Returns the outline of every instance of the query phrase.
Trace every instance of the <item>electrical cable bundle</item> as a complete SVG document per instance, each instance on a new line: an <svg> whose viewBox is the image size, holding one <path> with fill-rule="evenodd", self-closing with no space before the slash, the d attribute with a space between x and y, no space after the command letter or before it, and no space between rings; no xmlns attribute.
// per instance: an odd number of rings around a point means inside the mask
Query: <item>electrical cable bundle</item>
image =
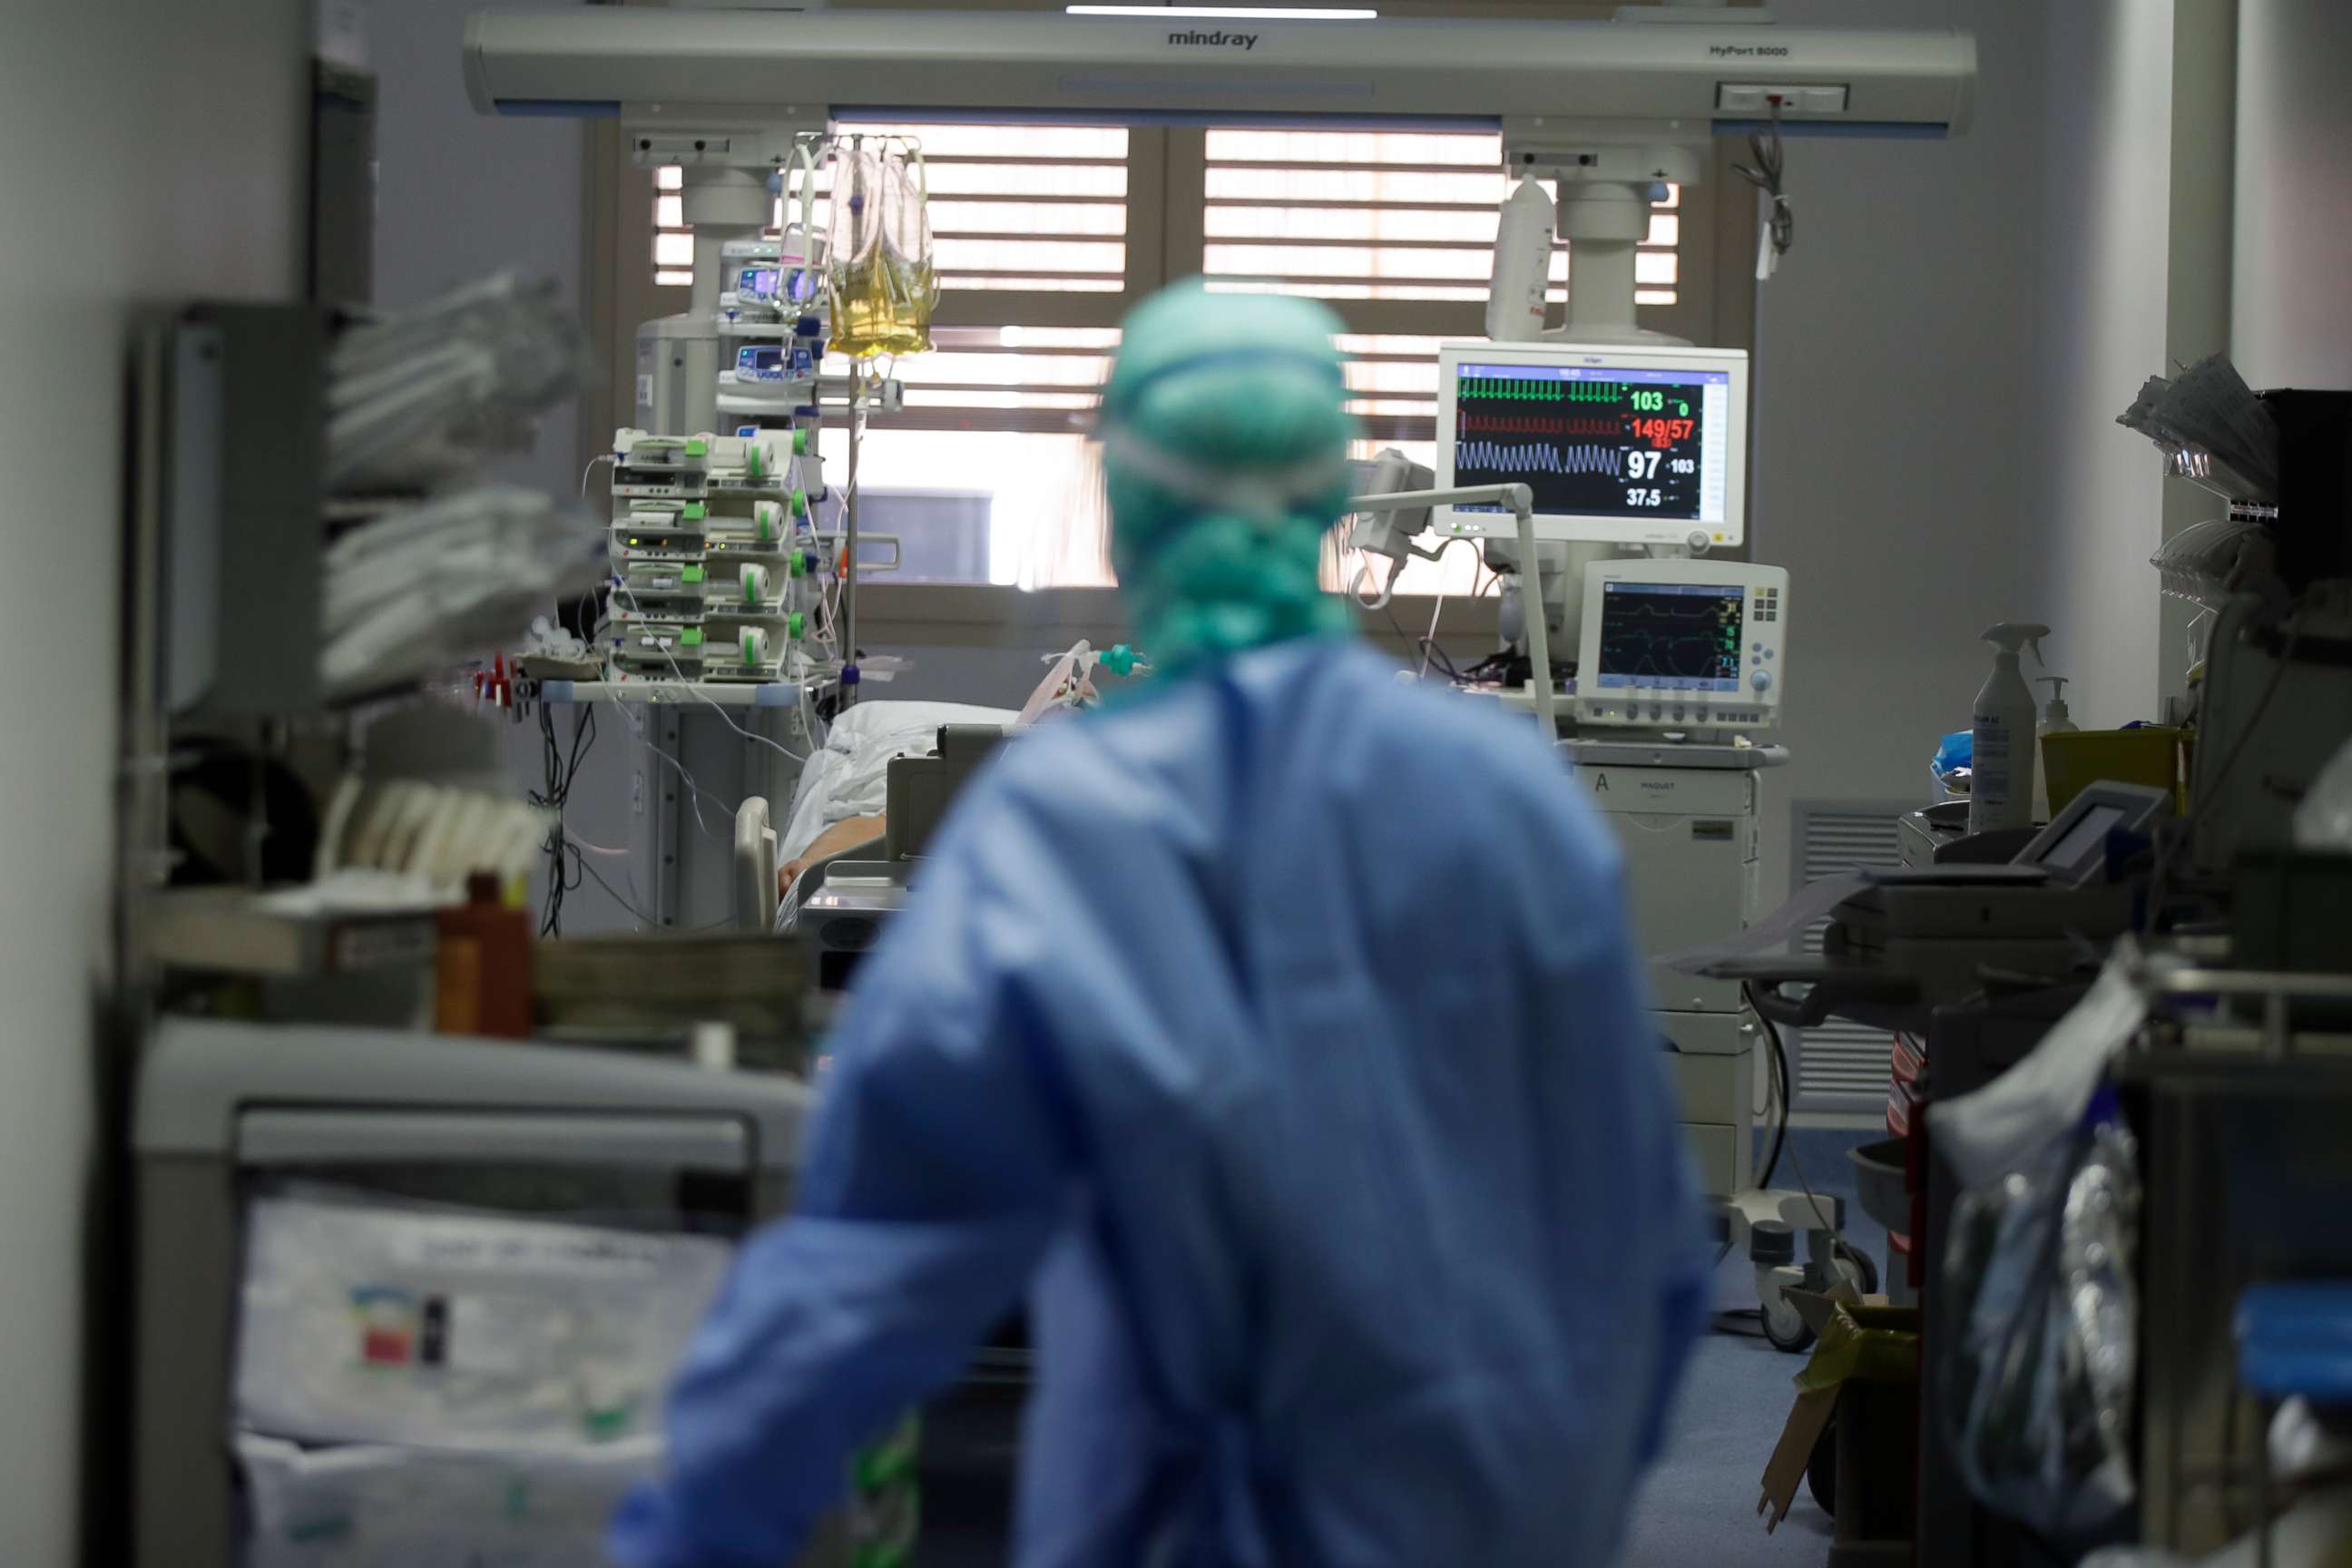
<svg viewBox="0 0 2352 1568"><path fill-rule="evenodd" d="M574 872L582 868L581 850L567 836L563 815L569 794L596 738L595 704L580 704L574 710L569 751L559 745L551 706L541 702L538 708L545 779L544 790L530 793L530 803L552 811L553 820L546 843L548 860L547 884L539 934L543 937L560 936L562 907L566 894L581 886L578 875L567 875L565 852L572 853Z"/></svg>
<svg viewBox="0 0 2352 1568"><path fill-rule="evenodd" d="M1765 281L1776 271L1780 258L1792 247L1794 233L1793 206L1784 190L1785 152L1780 130L1781 107L1779 97L1772 98L1768 128L1749 134L1751 163L1733 165L1740 175L1769 199L1771 205L1759 243L1756 278Z"/></svg>

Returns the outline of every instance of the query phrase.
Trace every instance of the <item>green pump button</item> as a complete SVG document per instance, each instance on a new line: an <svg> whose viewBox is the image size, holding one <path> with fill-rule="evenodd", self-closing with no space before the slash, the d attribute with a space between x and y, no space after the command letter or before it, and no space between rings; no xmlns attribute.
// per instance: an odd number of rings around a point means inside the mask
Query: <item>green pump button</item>
<svg viewBox="0 0 2352 1568"><path fill-rule="evenodd" d="M689 565L683 568L681 574L682 581L688 584L698 584L703 582L706 576L706 569L700 565Z"/></svg>
<svg viewBox="0 0 2352 1568"><path fill-rule="evenodd" d="M802 639L804 634L805 623L805 616L803 612L795 611L790 613L786 618L788 635L790 638L796 641Z"/></svg>
<svg viewBox="0 0 2352 1568"><path fill-rule="evenodd" d="M681 645L689 647L700 647L704 641L704 632L698 627L683 628L680 637Z"/></svg>
<svg viewBox="0 0 2352 1568"><path fill-rule="evenodd" d="M705 520L709 514L706 503L700 502L688 502L683 508L681 516L684 521L693 521Z"/></svg>
<svg viewBox="0 0 2352 1568"><path fill-rule="evenodd" d="M708 455L709 447L707 440L701 437L694 437L687 440L685 447L686 455L692 457L702 457Z"/></svg>

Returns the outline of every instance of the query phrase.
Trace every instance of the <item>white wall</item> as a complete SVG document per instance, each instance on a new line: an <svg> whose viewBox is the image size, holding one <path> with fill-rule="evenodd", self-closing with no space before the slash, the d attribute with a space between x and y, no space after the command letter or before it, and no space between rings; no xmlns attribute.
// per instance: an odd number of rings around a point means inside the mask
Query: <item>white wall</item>
<svg viewBox="0 0 2352 1568"><path fill-rule="evenodd" d="M2020 511L2038 581L2031 612L2054 628L2047 647L2050 672L2074 678L2067 695L2074 721L2089 729L2159 717L2159 593L2147 560L2161 541L2165 482L2148 442L2114 422L2147 376L2166 370L2174 0L2076 0L2049 8L2045 32L2046 153L2042 160L2041 247L2029 363L2019 384L2025 420Z"/></svg>
<svg viewBox="0 0 2352 1568"><path fill-rule="evenodd" d="M1789 767L1771 777L1763 886L1768 906L1787 885L1787 802L1799 798L1926 800L1927 763L1939 732L1964 727L1990 656L1975 639L1985 626L2027 608L2017 488L2018 390L2034 372L2024 329L2042 221L2034 184L2043 163L2037 2L1998 0L1956 8L1946 0L1782 0L1774 12L1783 25L1968 26L1977 32L1981 67L1974 125L1966 136L1943 142L1790 141L1786 173L1797 212L1797 245L1760 295L1755 380L1754 558L1790 569Z"/></svg>
<svg viewBox="0 0 2352 1568"><path fill-rule="evenodd" d="M2233 357L2252 385L2352 386L2352 6L2342 0L2240 0L2236 206L2232 315Z"/></svg>
<svg viewBox="0 0 2352 1568"><path fill-rule="evenodd" d="M583 162L585 131L576 120L478 116L467 97L460 61L465 19L480 0L377 0L366 16L369 62L378 79L379 201L375 248L376 302L397 309L494 270L511 268L530 278L555 278L575 306L582 298ZM497 476L559 494L576 493L582 462L575 409L568 404L544 416L534 451L496 465Z"/></svg>
<svg viewBox="0 0 2352 1568"><path fill-rule="evenodd" d="M308 8L290 0L247 0L229 26L215 8L154 0L95 6L67 0L12 0L0 18L0 465L8 474L5 538L38 553L41 570L0 572L0 615L17 647L72 650L43 661L38 679L0 685L0 1383L8 1405L0 1430L0 1561L14 1568L67 1568L76 1551L86 1326L104 1321L81 1291L85 1247L98 1237L88 1198L95 1152L93 1012L109 962L117 663L115 652L129 329L135 309L186 297L287 298L296 285L308 93ZM119 1508L120 1477L103 1496Z"/></svg>
<svg viewBox="0 0 2352 1568"><path fill-rule="evenodd" d="M583 236L585 129L577 120L479 116L467 96L461 64L465 20L481 0L375 0L366 16L368 64L377 79L379 185L374 254L376 303L393 309L418 302L457 284L503 268L557 280L563 296L584 315ZM627 731L607 714L566 817L572 830L590 843L625 841L631 819ZM532 449L490 464L490 476L564 497L578 493L583 463L576 400L543 415ZM566 902L564 930L575 933L629 929L632 922L619 903L590 881ZM541 785L543 763L535 726L505 737L516 791ZM600 373L609 355L591 355L591 374ZM562 715L560 731L569 737L570 715Z"/></svg>

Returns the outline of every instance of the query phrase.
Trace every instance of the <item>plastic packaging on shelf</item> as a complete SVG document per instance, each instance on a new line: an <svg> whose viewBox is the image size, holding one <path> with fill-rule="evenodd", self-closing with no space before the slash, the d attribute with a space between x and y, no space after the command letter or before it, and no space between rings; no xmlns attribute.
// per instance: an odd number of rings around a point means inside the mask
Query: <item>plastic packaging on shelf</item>
<svg viewBox="0 0 2352 1568"><path fill-rule="evenodd" d="M603 1543L611 1515L630 1488L658 1475L665 1448L658 1438L642 1438L589 1449L471 1453L373 1446L312 1447L242 1433L234 1445L249 1509L242 1562L246 1568L569 1568L604 1561Z"/></svg>
<svg viewBox="0 0 2352 1568"><path fill-rule="evenodd" d="M1953 1450L1974 1495L1991 1508L2046 1535L2068 1539L2106 1525L2133 1503L2132 1434L2138 1310L2132 1263L2140 1197L2135 1141L2122 1121L2112 1090L2102 1089L2073 1135L2046 1148L2025 1166L1963 1192L1952 1216L1945 1275L1959 1340L1943 1372L1943 1409Z"/></svg>
<svg viewBox="0 0 2352 1568"><path fill-rule="evenodd" d="M538 492L504 485L478 485L380 513L336 539L323 554L320 672L329 693L342 696L384 687L515 641L548 603L579 593L604 576L604 550L573 508Z"/></svg>
<svg viewBox="0 0 2352 1568"><path fill-rule="evenodd" d="M343 493L417 489L488 454L527 447L535 416L579 388L587 361L587 344L575 310L562 300L552 279L528 282L503 272L459 288L421 305L348 330L337 341L328 359L327 479L331 489Z"/></svg>
<svg viewBox="0 0 2352 1568"><path fill-rule="evenodd" d="M2164 452L2171 473L2206 482L2240 500L2270 501L2277 495L2280 437L2275 418L2223 354L2212 354L2173 377L2151 377L2116 422L2148 437Z"/></svg>
<svg viewBox="0 0 2352 1568"><path fill-rule="evenodd" d="M2207 609L2217 609L2241 586L2249 566L2248 552L2260 550L2269 534L2260 523L2218 517L2201 521L2181 530L2149 556L2149 563L2158 571L2160 592Z"/></svg>
<svg viewBox="0 0 2352 1568"><path fill-rule="evenodd" d="M250 1432L314 1443L383 1443L456 1448L593 1447L655 1432L667 1386L733 1254L728 1242L709 1237L650 1233L320 1194L259 1197L249 1205L234 1401L236 1426Z"/></svg>

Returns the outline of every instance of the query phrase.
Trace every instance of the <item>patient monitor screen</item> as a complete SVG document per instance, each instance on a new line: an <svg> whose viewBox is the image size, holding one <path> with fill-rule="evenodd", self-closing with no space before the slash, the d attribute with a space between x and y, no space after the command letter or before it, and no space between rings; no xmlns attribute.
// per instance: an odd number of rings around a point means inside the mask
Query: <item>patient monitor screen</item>
<svg viewBox="0 0 2352 1568"><path fill-rule="evenodd" d="M1640 687L1707 693L1732 693L1739 689L1746 592L1741 586L1606 581L1602 586L1599 666L1594 678L1601 689Z"/></svg>
<svg viewBox="0 0 2352 1568"><path fill-rule="evenodd" d="M1722 370L1485 362L1468 352L1454 367L1453 430L1453 485L1466 487L1524 481L1530 486L1538 517L1614 520L1641 523L1685 523L1711 531L1725 523L1731 439L1731 374Z"/></svg>

